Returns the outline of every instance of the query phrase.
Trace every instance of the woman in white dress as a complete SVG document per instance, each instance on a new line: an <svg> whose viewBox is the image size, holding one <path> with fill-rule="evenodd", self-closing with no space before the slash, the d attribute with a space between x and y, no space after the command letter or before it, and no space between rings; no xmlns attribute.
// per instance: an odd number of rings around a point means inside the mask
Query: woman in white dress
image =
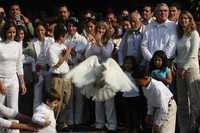
<svg viewBox="0 0 200 133"><path fill-rule="evenodd" d="M181 12L178 24L177 33L178 33L177 52L176 60L177 66L177 92L178 114L178 121L180 129L180 133L187 133L194 129L198 126L196 122L197 118L198 117L199 117L200 108L200 104L199 100L200 94L199 87L200 89L199 76L198 51L200 40L199 35L196 29L196 25L194 21L193 16L188 11L184 11L182 12Z"/></svg>

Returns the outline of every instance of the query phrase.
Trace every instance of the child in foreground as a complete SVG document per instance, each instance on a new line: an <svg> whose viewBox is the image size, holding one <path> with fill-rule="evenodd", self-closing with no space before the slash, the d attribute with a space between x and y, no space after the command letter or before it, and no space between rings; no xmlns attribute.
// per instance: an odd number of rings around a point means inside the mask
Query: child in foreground
<svg viewBox="0 0 200 133"><path fill-rule="evenodd" d="M148 110L147 115L145 119L145 122L152 124L152 127L153 133L175 133L175 129L176 115L177 108L174 98L173 100L173 95L170 91L164 84L163 82L159 81L156 80L151 77L147 69L143 68L138 68L134 71L133 76L135 79L137 85L142 87L143 92L146 98L147 98Z"/></svg>
<svg viewBox="0 0 200 133"><path fill-rule="evenodd" d="M60 99L60 95L57 93L53 91L51 92L47 92L45 95L44 100L45 102L40 104L34 111L32 119L34 123L35 123L42 127L39 131L38 133L54 133L58 132L56 130L56 121L54 113L54 110L57 106Z"/></svg>

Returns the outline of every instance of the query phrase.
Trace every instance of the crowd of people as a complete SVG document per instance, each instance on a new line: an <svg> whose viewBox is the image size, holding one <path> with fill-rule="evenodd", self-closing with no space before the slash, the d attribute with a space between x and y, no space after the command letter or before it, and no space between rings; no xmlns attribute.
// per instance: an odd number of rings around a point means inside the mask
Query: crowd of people
<svg viewBox="0 0 200 133"><path fill-rule="evenodd" d="M125 127L129 133L195 133L200 132L200 101L197 99L200 97L199 52L200 39L197 26L192 14L186 10L181 10L181 7L175 3L168 5L164 3L159 3L154 7L150 4L145 4L141 12L137 10L130 11L124 8L118 15L112 9L101 16L97 16L95 12L89 10L77 15L71 14L72 10L65 5L60 5L57 11L57 16L50 19L44 18L38 18L34 20L30 20L20 9L20 5L16 3L9 5L9 11L6 15L4 7L0 7L0 106L0 132L19 133L20 129L43 133L55 133L73 126L86 125L95 128L99 131L105 130L106 132L115 133L119 127ZM82 94L79 87L75 86L66 76L70 70L94 55L98 58L99 62L102 63L111 58L115 60L130 80L137 85L139 92L132 90L128 92L118 92L116 96L103 101L93 101Z"/></svg>

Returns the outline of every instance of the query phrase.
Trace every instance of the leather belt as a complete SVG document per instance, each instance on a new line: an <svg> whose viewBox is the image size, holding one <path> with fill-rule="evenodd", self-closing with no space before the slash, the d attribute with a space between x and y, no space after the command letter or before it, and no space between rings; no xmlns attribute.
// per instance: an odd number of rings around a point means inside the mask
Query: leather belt
<svg viewBox="0 0 200 133"><path fill-rule="evenodd" d="M52 73L52 77L61 78L62 78L66 75L64 74L60 74Z"/></svg>

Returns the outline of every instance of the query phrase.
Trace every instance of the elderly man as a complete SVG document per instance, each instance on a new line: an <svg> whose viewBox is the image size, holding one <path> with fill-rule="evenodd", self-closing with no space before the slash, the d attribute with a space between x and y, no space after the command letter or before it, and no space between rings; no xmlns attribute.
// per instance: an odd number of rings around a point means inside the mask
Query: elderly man
<svg viewBox="0 0 200 133"><path fill-rule="evenodd" d="M169 9L166 3L161 3L157 5L155 9L155 14L156 20L145 27L145 31L143 37L143 39L141 45L142 54L146 62L149 62L151 59L155 51L159 50L163 50L166 54L168 58L173 58L173 57L175 54L175 46L177 38L176 33L176 25L175 23L168 20L169 13Z"/></svg>
<svg viewBox="0 0 200 133"><path fill-rule="evenodd" d="M123 37L119 47L118 54L118 60L120 65L123 65L123 60L125 56L134 56L136 59L138 63L140 63L142 58L140 47L142 39L143 32L144 30L144 26L141 21L141 16L138 11L133 11L130 17L131 17L130 21L131 25L131 29L127 30Z"/></svg>

